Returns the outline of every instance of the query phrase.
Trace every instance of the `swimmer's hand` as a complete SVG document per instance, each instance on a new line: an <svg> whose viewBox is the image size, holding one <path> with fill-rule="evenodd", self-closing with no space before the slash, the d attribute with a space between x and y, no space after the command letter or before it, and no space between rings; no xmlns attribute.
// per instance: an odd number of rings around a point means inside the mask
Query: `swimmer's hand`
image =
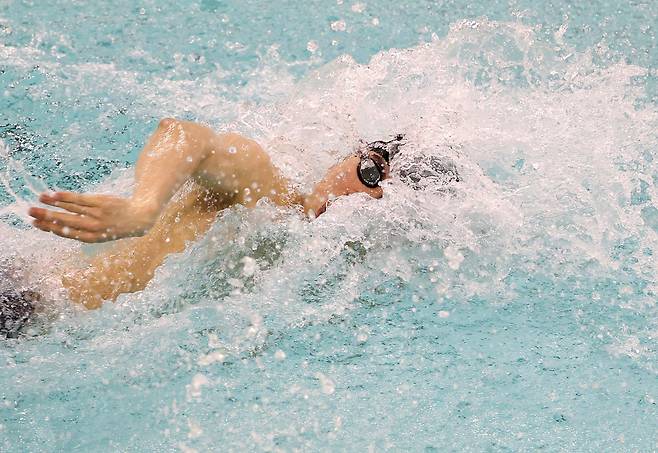
<svg viewBox="0 0 658 453"><path fill-rule="evenodd" d="M42 193L38 200L45 204L62 209L68 212L64 212L34 207L29 209L28 214L35 219L32 224L40 230L53 233L59 236L89 243L105 242L132 236L140 236L146 233L155 222L159 211L148 205L131 199L107 195L83 194L68 192Z"/></svg>

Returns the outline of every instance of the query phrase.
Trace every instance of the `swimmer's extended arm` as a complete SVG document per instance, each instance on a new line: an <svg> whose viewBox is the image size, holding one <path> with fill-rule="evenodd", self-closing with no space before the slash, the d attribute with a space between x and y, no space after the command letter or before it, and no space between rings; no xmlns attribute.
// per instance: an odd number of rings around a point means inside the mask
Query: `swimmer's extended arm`
<svg viewBox="0 0 658 453"><path fill-rule="evenodd" d="M265 152L254 142L236 134L217 135L211 129L195 123L166 119L161 122L141 153L136 166L135 189L131 197L126 198L109 195L85 194L66 192L44 193L39 198L41 202L69 212L62 212L35 207L29 209L29 215L35 218L34 226L44 231L50 231L60 236L87 242L104 242L126 237L143 235L152 227L164 207L185 181L192 178L223 204L241 203L250 206L266 195L278 204L303 206L305 212L312 218L322 213L332 198L357 192L364 192L378 198L382 195L381 188L367 188L359 180L355 170L360 158L353 156L332 167L310 194L304 197L291 193L287 180L280 175Z"/></svg>
<svg viewBox="0 0 658 453"><path fill-rule="evenodd" d="M148 141L136 164L135 188L131 197L127 198L105 195L65 192L45 193L40 196L40 202L69 211L61 212L33 207L28 214L35 218L34 225L41 230L50 231L60 236L87 242L102 242L125 237L143 235L154 223L164 207L185 181L205 172L204 164L210 155L227 152L224 141L209 128L195 123L166 119L161 121L156 131Z"/></svg>

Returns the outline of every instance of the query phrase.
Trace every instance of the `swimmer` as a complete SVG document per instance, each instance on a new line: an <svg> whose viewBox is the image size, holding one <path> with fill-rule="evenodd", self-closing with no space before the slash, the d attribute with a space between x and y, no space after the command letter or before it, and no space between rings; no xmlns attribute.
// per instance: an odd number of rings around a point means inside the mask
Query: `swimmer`
<svg viewBox="0 0 658 453"><path fill-rule="evenodd" d="M163 119L147 142L136 163L134 191L130 197L66 192L43 193L39 198L40 202L60 210L31 207L29 213L36 228L63 237L89 243L116 241L113 246L93 257L85 268L72 271L61 270L61 281L71 300L89 309L99 308L105 301L114 301L121 294L143 290L168 254L183 252L188 241L193 241L208 231L220 211L238 204L253 208L260 199L267 198L279 206L297 207L312 219L322 214L334 198L360 192L379 199L383 193L379 183L390 175L389 161L403 143L403 135L386 142L375 142L363 147L359 154L352 155L331 167L309 194L296 193L289 182L272 163L270 157L255 141L234 133L219 134L200 124L172 119Z"/></svg>

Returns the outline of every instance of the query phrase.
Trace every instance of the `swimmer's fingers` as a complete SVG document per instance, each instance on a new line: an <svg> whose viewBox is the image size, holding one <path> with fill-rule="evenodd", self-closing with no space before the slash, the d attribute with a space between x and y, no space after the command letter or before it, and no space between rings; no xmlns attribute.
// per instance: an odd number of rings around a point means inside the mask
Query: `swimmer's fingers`
<svg viewBox="0 0 658 453"><path fill-rule="evenodd" d="M33 223L34 226L42 231L51 232L61 237L72 239L88 243L94 243L107 241L107 235L85 231L83 231L52 222L47 221L35 220Z"/></svg>
<svg viewBox="0 0 658 453"><path fill-rule="evenodd" d="M52 202L64 202L82 206L94 207L99 205L100 200L104 197L98 195L90 194L83 194L72 192L55 192L51 193L44 193L40 195L39 200L40 201L46 204L52 204Z"/></svg>
<svg viewBox="0 0 658 453"><path fill-rule="evenodd" d="M96 232L102 229L102 225L97 219L83 215L71 214L61 212L57 212L41 208L34 207L29 209L28 214L38 220L42 221L51 222L66 227L93 232Z"/></svg>
<svg viewBox="0 0 658 453"><path fill-rule="evenodd" d="M99 209L97 208L85 206L67 202L53 200L53 199L44 198L42 201L45 204L55 207L60 208L73 213L84 215L97 217L99 214Z"/></svg>

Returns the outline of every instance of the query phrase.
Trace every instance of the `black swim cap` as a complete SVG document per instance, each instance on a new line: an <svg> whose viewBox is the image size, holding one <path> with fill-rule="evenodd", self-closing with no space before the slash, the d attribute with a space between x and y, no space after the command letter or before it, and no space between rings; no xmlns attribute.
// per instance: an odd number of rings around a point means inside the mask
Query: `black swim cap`
<svg viewBox="0 0 658 453"><path fill-rule="evenodd" d="M438 190L445 190L450 184L461 180L456 164L449 158L444 156L429 156L419 155L398 161L395 169L398 176L404 183L416 190L422 190L426 188Z"/></svg>
<svg viewBox="0 0 658 453"><path fill-rule="evenodd" d="M392 140L386 141L376 141L367 143L365 147L367 152L374 152L380 155L390 164L390 160L399 152L399 148L406 143L404 140L404 134L397 134Z"/></svg>

